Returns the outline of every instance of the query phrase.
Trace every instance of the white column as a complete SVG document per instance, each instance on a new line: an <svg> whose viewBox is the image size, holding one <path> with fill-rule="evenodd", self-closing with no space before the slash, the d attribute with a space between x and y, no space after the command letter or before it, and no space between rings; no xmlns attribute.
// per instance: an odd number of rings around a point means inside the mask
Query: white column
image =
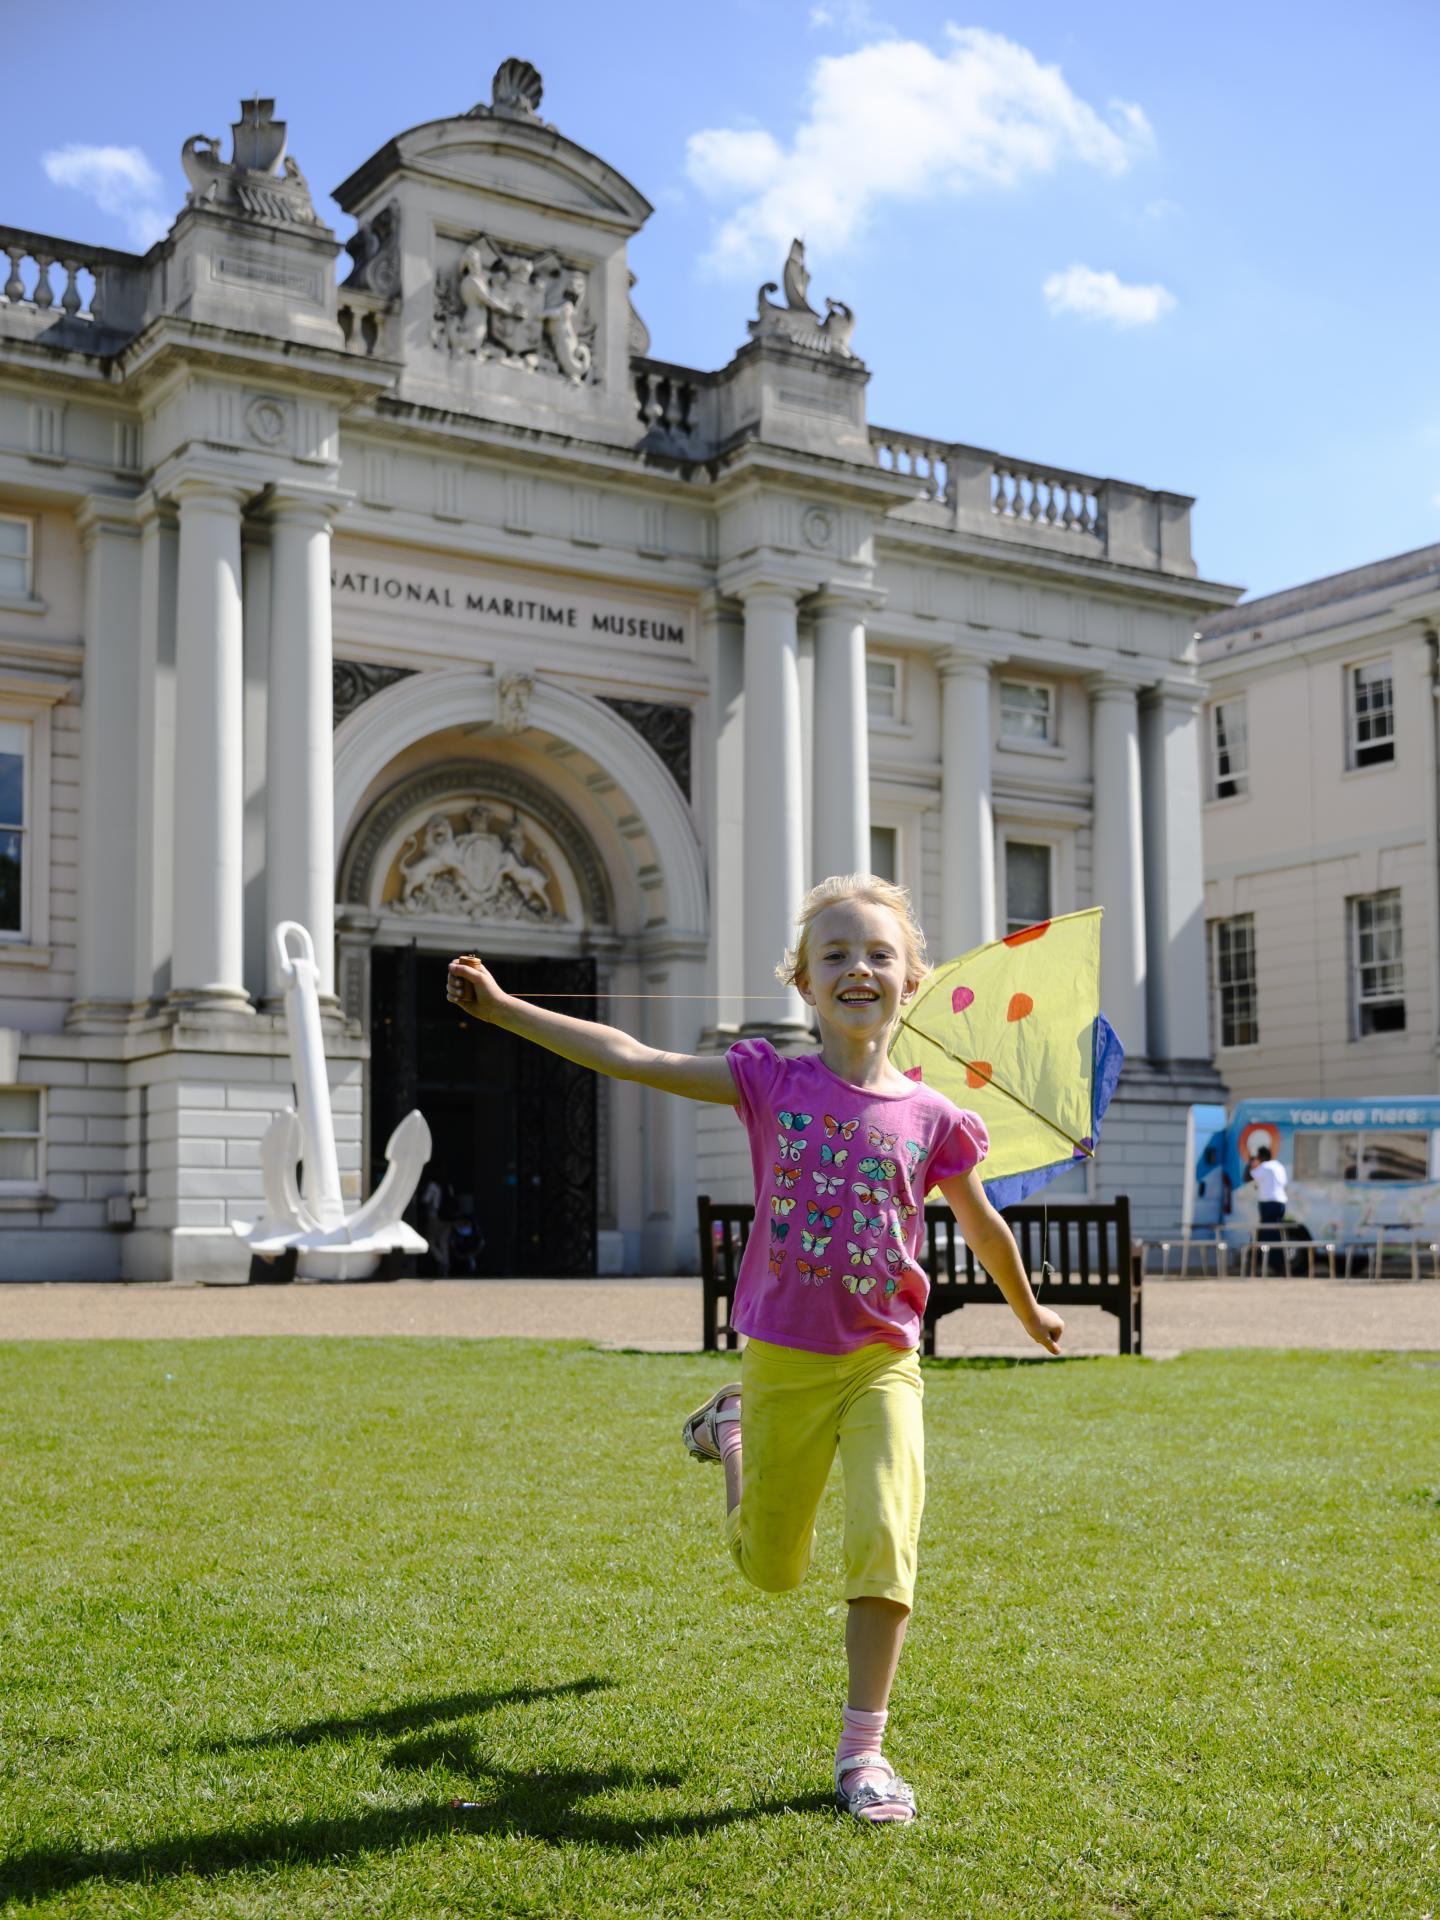
<svg viewBox="0 0 1440 1920"><path fill-rule="evenodd" d="M137 730L135 748L138 787L135 826L137 873L133 975L136 999L163 999L171 984L175 722L176 607L178 544L175 514L149 494L141 500L141 632Z"/></svg>
<svg viewBox="0 0 1440 1920"><path fill-rule="evenodd" d="M268 681L266 776L266 927L288 918L308 927L314 941L322 998L334 998L334 797L330 551L332 501L282 492L272 499L270 666ZM268 942L267 995L279 994L272 943Z"/></svg>
<svg viewBox="0 0 1440 1920"><path fill-rule="evenodd" d="M814 702L813 879L831 875L870 870L870 788L865 661L865 606L862 600L828 591L813 603L815 622Z"/></svg>
<svg viewBox="0 0 1440 1920"><path fill-rule="evenodd" d="M1101 947L1101 1006L1131 1058L1149 1056L1146 1010L1146 926L1137 694L1135 683L1103 673L1090 676L1093 790L1093 898L1104 910Z"/></svg>
<svg viewBox="0 0 1440 1920"><path fill-rule="evenodd" d="M781 999L773 971L793 935L794 915L804 889L801 738L797 646L797 591L791 587L762 583L743 590L745 687L744 782L745 927L744 936L744 1025L806 1027L806 1007L795 992Z"/></svg>
<svg viewBox="0 0 1440 1920"><path fill-rule="evenodd" d="M135 733L141 665L141 544L137 511L130 502L109 502L90 497L75 515L86 557L84 668L81 732L81 806L76 1015L83 1018L103 1011L93 1003L108 1002L109 1015L121 1014L137 997L134 972L137 859L135 824L139 783Z"/></svg>
<svg viewBox="0 0 1440 1920"><path fill-rule="evenodd" d="M642 1094L644 1157L644 1217L640 1253L641 1272L653 1275L695 1271L696 1242L695 1183L695 1112L692 1104L650 1089ZM642 950L643 991L655 997L645 1004L644 1032L648 1043L663 1051L694 1052L702 1023L704 953L698 942L676 941L663 934L649 938Z"/></svg>
<svg viewBox="0 0 1440 1920"><path fill-rule="evenodd" d="M720 1027L737 1028L745 1018L743 936L745 917L743 627L740 606L711 591L701 598L702 659L708 672L710 693L705 741L705 836L710 878L711 932L710 962L705 989L713 995L712 1019Z"/></svg>
<svg viewBox="0 0 1440 1920"><path fill-rule="evenodd" d="M942 899L939 958L948 959L996 938L994 825L991 780L990 664L986 659L951 651L942 655L938 663L942 686L942 792L941 825Z"/></svg>
<svg viewBox="0 0 1440 1920"><path fill-rule="evenodd" d="M243 986L243 704L240 526L242 488L199 476L183 479L174 488L180 512L177 625L172 995L239 1009L249 1005Z"/></svg>
<svg viewBox="0 0 1440 1920"><path fill-rule="evenodd" d="M269 527L249 516L242 524L244 804L244 983L248 994L257 1004L266 996L272 963L267 904L267 812L268 695L270 678L271 556Z"/></svg>
<svg viewBox="0 0 1440 1920"><path fill-rule="evenodd" d="M1155 1060L1208 1060L1210 1047L1207 1018L1201 765L1199 712L1203 688L1162 683L1142 695L1140 739L1142 774L1149 1050Z"/></svg>

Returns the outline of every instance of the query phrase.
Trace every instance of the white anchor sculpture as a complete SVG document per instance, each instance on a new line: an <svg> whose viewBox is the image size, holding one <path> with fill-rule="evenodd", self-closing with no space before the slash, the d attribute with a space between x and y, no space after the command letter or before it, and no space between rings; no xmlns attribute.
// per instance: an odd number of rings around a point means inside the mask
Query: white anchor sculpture
<svg viewBox="0 0 1440 1920"><path fill-rule="evenodd" d="M343 1204L319 1008L319 974L310 932L296 922L284 921L273 929L289 1034L292 1065L301 1113L289 1107L275 1116L262 1140L261 1159L266 1215L257 1223L235 1223L234 1230L254 1254L268 1261L295 1249L297 1277L315 1280L355 1280L371 1277L387 1252L424 1253L428 1243L402 1219L433 1149L429 1127L419 1110L412 1110L393 1132L386 1149L387 1171L373 1196L347 1219ZM303 1162L303 1185L296 1185L296 1162Z"/></svg>

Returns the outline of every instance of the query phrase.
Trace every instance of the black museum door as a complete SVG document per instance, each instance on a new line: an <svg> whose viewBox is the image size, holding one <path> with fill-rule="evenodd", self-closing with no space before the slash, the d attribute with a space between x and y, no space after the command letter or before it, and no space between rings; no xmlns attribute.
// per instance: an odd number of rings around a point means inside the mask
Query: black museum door
<svg viewBox="0 0 1440 1920"><path fill-rule="evenodd" d="M372 950L371 1187L384 1171L384 1148L395 1125L414 1106L425 1115L435 1145L425 1183L434 1174L459 1213L472 1213L484 1238L477 1269L479 1275L528 1277L594 1275L596 1264L596 1075L451 1007L445 993L446 956L423 954L411 946ZM559 994L594 996L595 963L584 959L505 961L500 971L505 989L530 997ZM559 1002L560 1010L593 1019L594 997Z"/></svg>

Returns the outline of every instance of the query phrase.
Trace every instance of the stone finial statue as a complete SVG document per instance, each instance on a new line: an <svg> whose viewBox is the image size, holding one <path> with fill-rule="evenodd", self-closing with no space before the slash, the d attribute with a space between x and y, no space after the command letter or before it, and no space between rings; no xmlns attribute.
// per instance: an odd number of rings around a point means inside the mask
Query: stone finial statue
<svg viewBox="0 0 1440 1920"><path fill-rule="evenodd" d="M273 119L274 101L257 97L241 102L241 116L232 126L232 159L228 164L221 159L218 136L193 135L182 144L181 161L191 188L187 204L209 206L228 213L283 224L320 225L308 187L296 161L285 156L287 123Z"/></svg>
<svg viewBox="0 0 1440 1920"><path fill-rule="evenodd" d="M266 1215L257 1223L235 1223L234 1232L258 1257L269 1262L295 1251L297 1277L319 1280L346 1280L370 1278L386 1254L424 1252L428 1243L400 1217L413 1197L433 1146L428 1126L417 1109L397 1126L386 1148L387 1172L372 1197L347 1218L342 1195L318 998L318 973L311 934L295 922L280 922L271 934L279 959L294 1078L300 1112L286 1107L271 1123L260 1144ZM296 1163L304 1163L303 1187L296 1183Z"/></svg>
<svg viewBox="0 0 1440 1920"><path fill-rule="evenodd" d="M542 76L530 62L512 57L501 63L493 78L491 99L471 108L465 117L474 118L495 117L529 123L553 131L549 124L540 120L538 111L543 95Z"/></svg>
<svg viewBox="0 0 1440 1920"><path fill-rule="evenodd" d="M805 265L804 242L796 237L791 246L782 275L786 304L783 308L768 298L780 290L774 282L765 283L759 290L757 318L747 324L752 338L778 338L811 351L847 359L855 357L849 343L855 322L853 312L845 303L826 298L826 315L823 321L808 302L809 272Z"/></svg>

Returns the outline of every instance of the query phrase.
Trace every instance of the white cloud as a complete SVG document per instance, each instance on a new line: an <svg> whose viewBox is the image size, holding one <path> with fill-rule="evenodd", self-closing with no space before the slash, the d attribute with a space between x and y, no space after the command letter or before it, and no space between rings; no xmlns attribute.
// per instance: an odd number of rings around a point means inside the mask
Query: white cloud
<svg viewBox="0 0 1440 1920"><path fill-rule="evenodd" d="M75 189L93 200L105 213L123 220L132 243L145 249L169 230L170 220L159 204L165 188L161 177L141 149L73 144L44 154L41 161L51 182Z"/></svg>
<svg viewBox="0 0 1440 1920"><path fill-rule="evenodd" d="M1044 283L1043 292L1051 313L1075 313L1085 317L1108 320L1121 327L1153 324L1177 305L1176 297L1161 285L1126 285L1111 271L1100 272L1076 263L1061 273L1052 274Z"/></svg>
<svg viewBox="0 0 1440 1920"><path fill-rule="evenodd" d="M822 4L812 5L809 11L809 25L812 30L834 29L854 39L876 38L893 33L892 29L875 15L867 0L838 0L838 4L826 5Z"/></svg>
<svg viewBox="0 0 1440 1920"><path fill-rule="evenodd" d="M687 142L689 179L715 200L739 202L718 227L705 264L723 274L775 267L795 236L832 253L858 239L881 204L959 195L980 189L1007 189L1068 162L1119 175L1154 139L1144 112L1133 104L1111 101L1108 120L1072 92L1058 66L1044 66L1025 48L991 31L949 26L944 52L896 37L817 61L810 79L805 116L787 147L765 130L703 129ZM843 8L821 7L827 24L843 16Z"/></svg>
<svg viewBox="0 0 1440 1920"><path fill-rule="evenodd" d="M1440 510L1440 491L1431 496L1431 505Z"/></svg>

